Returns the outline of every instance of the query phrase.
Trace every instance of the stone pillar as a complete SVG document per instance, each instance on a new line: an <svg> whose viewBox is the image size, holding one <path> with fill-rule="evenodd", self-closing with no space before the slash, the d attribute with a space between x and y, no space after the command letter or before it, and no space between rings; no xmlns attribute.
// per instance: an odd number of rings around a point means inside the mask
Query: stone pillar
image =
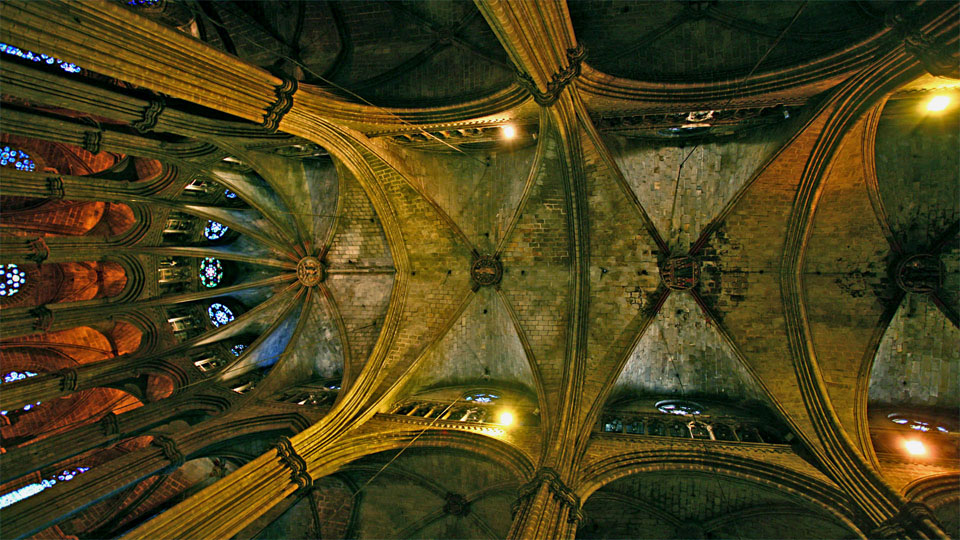
<svg viewBox="0 0 960 540"><path fill-rule="evenodd" d="M944 531L931 511L925 504L917 502L908 502L902 506L899 512L876 527L868 536L872 538L897 539L937 539L948 540L949 536Z"/></svg>
<svg viewBox="0 0 960 540"><path fill-rule="evenodd" d="M557 472L549 468L541 468L532 481L520 488L518 498L513 504L514 518L507 539L574 539L577 525L582 518L580 499L560 478Z"/></svg>
<svg viewBox="0 0 960 540"><path fill-rule="evenodd" d="M196 398L198 392L193 392L189 395L181 395L145 405L118 415L110 412L98 421L50 436L28 445L11 449L0 455L0 468L3 472L5 482L12 480L92 449L106 446L119 440L139 435L147 430L171 421L184 412L206 410L211 413L216 412L217 407L211 407L207 400L200 404ZM228 400L221 409L229 405Z"/></svg>
<svg viewBox="0 0 960 540"><path fill-rule="evenodd" d="M13 504L3 511L3 534L5 538L20 538L34 534L63 520L92 504L109 496L130 485L171 466L179 467L185 460L173 439L158 435L151 446L97 466L67 482L61 482L42 492Z"/></svg>

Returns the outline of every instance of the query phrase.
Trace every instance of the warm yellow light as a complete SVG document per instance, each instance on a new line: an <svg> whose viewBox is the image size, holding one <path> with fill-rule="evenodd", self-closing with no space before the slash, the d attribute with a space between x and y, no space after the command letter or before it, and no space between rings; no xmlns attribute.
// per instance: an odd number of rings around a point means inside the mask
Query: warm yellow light
<svg viewBox="0 0 960 540"><path fill-rule="evenodd" d="M511 139L515 137L516 131L514 127L510 125L503 125L502 130L503 134L506 139Z"/></svg>
<svg viewBox="0 0 960 540"><path fill-rule="evenodd" d="M943 111L948 106L950 102L950 98L948 96L944 96L935 96L928 102L927 107L927 111Z"/></svg>
<svg viewBox="0 0 960 540"><path fill-rule="evenodd" d="M917 455L917 456L926 454L926 449L923 443L917 440L906 440L904 445L908 453L912 455Z"/></svg>
<svg viewBox="0 0 960 540"><path fill-rule="evenodd" d="M500 413L499 419L499 423L505 426L511 425L514 420L512 413L505 411Z"/></svg>

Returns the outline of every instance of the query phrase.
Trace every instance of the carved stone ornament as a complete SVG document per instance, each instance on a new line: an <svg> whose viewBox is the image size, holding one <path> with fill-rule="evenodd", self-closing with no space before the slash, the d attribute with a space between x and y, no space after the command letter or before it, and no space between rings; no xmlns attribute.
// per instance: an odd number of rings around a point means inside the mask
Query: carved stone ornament
<svg viewBox="0 0 960 540"><path fill-rule="evenodd" d="M446 514L463 517L470 513L470 504L464 496L460 494L450 492L446 494L443 510Z"/></svg>
<svg viewBox="0 0 960 540"><path fill-rule="evenodd" d="M475 260L471 268L471 277L476 284L482 286L492 286L497 284L501 281L503 270L501 262L497 258L488 255L484 255Z"/></svg>
<svg viewBox="0 0 960 540"><path fill-rule="evenodd" d="M916 254L904 258L896 267L896 281L898 286L906 292L927 294L934 292L942 286L943 274L943 265L937 256L929 254Z"/></svg>
<svg viewBox="0 0 960 540"><path fill-rule="evenodd" d="M688 256L679 256L670 258L662 262L659 267L661 280L666 287L672 290L689 290L695 287L699 280L700 276L700 262L693 258Z"/></svg>
<svg viewBox="0 0 960 540"><path fill-rule="evenodd" d="M325 279L325 270L322 262L315 257L305 257L298 263L297 272L297 276L299 280L304 286L311 287L316 285Z"/></svg>

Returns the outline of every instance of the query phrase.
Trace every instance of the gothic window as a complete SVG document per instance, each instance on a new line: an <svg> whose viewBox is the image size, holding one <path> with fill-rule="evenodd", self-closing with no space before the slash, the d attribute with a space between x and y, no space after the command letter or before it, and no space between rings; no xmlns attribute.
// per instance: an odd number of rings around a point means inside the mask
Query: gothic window
<svg viewBox="0 0 960 540"><path fill-rule="evenodd" d="M917 431L924 432L937 431L943 433L950 433L950 430L946 427L935 422L930 421L926 419L920 419L903 416L895 413L887 416L892 422Z"/></svg>
<svg viewBox="0 0 960 540"><path fill-rule="evenodd" d="M224 196L228 199L235 199L239 196L236 193L228 189L227 188L224 192Z"/></svg>
<svg viewBox="0 0 960 540"><path fill-rule="evenodd" d="M625 433L634 434L642 434L644 426L642 420L637 419L625 425Z"/></svg>
<svg viewBox="0 0 960 540"><path fill-rule="evenodd" d="M157 6L161 0L128 0L127 5L138 7L143 7L148 8Z"/></svg>
<svg viewBox="0 0 960 540"><path fill-rule="evenodd" d="M52 57L45 54L38 54L31 51L25 51L13 46L4 43L0 43L0 52L2 52L36 62L42 62L51 65L57 65L65 71L72 73L77 73L81 71L81 68L74 64L65 62L57 58Z"/></svg>
<svg viewBox="0 0 960 540"><path fill-rule="evenodd" d="M28 371L21 372L13 371L8 373L3 376L3 382L6 383L24 379L32 377L37 375L37 373Z"/></svg>
<svg viewBox="0 0 960 540"><path fill-rule="evenodd" d="M220 283L223 276L223 268L219 259L211 257L203 258L200 264L200 282L204 287L211 288L217 287Z"/></svg>
<svg viewBox="0 0 960 540"><path fill-rule="evenodd" d="M663 413L685 416L690 415L702 415L703 407L693 402L678 400L664 400L656 403L656 408Z"/></svg>
<svg viewBox="0 0 960 540"><path fill-rule="evenodd" d="M220 303L214 303L209 306L207 310L208 315L211 322L215 327L218 327L232 322L235 318L233 312L226 306Z"/></svg>
<svg viewBox="0 0 960 540"><path fill-rule="evenodd" d="M25 273L15 264L0 265L3 272L2 281L0 281L0 297L6 296L7 297L12 296L18 292L21 287L25 284L26 280Z"/></svg>
<svg viewBox="0 0 960 540"><path fill-rule="evenodd" d="M243 352L246 348L246 345L242 344L237 344L233 346L232 346L230 350L233 355L239 357Z"/></svg>
<svg viewBox="0 0 960 540"><path fill-rule="evenodd" d="M466 401L485 404L486 403L490 403L499 398L499 396L497 395L486 393L476 393L468 395L464 398Z"/></svg>
<svg viewBox="0 0 960 540"><path fill-rule="evenodd" d="M90 467L78 467L74 469L65 470L55 475L51 478L45 479L38 482L26 485L6 494L0 496L0 509L4 508L29 497L41 492L46 489L53 486L58 482L62 482L71 480L78 475L88 471Z"/></svg>
<svg viewBox="0 0 960 540"><path fill-rule="evenodd" d="M623 431L623 422L619 419L611 419L604 424L603 429L604 432L610 432L619 433Z"/></svg>
<svg viewBox="0 0 960 540"><path fill-rule="evenodd" d="M204 236L209 240L213 241L221 239L229 231L229 227L212 220L208 220L207 224L204 230Z"/></svg>
<svg viewBox="0 0 960 540"><path fill-rule="evenodd" d="M2 383L8 383L36 376L38 375L36 372L26 371L21 372L13 371L4 375L2 379ZM25 412L29 411L34 407L40 405L40 400L34 404L27 404L22 408L14 412ZM9 411L5 410L0 410L0 415L7 416Z"/></svg>
<svg viewBox="0 0 960 540"><path fill-rule="evenodd" d="M208 356L210 357L205 357L195 360L194 364L200 371L205 373L216 370L221 364L220 360L214 356Z"/></svg>
<svg viewBox="0 0 960 540"><path fill-rule="evenodd" d="M21 150L8 146L4 146L0 152L0 166L11 168L24 171L35 171L35 164L29 155Z"/></svg>

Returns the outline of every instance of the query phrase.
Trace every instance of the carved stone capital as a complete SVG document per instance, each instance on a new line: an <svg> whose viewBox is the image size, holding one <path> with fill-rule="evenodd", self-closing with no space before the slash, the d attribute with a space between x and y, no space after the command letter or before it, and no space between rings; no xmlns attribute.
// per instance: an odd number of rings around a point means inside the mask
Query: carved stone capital
<svg viewBox="0 0 960 540"><path fill-rule="evenodd" d="M537 103L542 106L549 106L556 102L564 88L581 73L581 64L586 56L586 49L581 43L575 47L566 50L569 65L553 75L548 83L546 92L540 91L533 79L525 73L518 71L516 75L518 84L528 91Z"/></svg>
<svg viewBox="0 0 960 540"><path fill-rule="evenodd" d="M67 368L56 373L61 377L60 386L60 390L63 392L73 392L77 390L78 386L78 374L76 370L72 368Z"/></svg>
<svg viewBox="0 0 960 540"><path fill-rule="evenodd" d="M925 504L917 502L908 502L901 508L899 512L876 527L868 536L872 538L940 538L945 536L931 510Z"/></svg>
<svg viewBox="0 0 960 540"><path fill-rule="evenodd" d="M34 261L38 266L49 257L50 250L43 237L38 237L30 241L29 246L33 253L25 258L28 260Z"/></svg>
<svg viewBox="0 0 960 540"><path fill-rule="evenodd" d="M291 481L297 484L300 490L309 489L313 484L313 480L307 470L307 465L304 459L297 453L290 440L282 436L276 445L277 454L282 464L291 471Z"/></svg>
<svg viewBox="0 0 960 540"><path fill-rule="evenodd" d="M283 82L275 88L276 100L267 108L261 126L272 132L276 132L283 117L293 107L293 96L296 92L298 88L298 80L282 76Z"/></svg>
<svg viewBox="0 0 960 540"><path fill-rule="evenodd" d="M52 311L44 305L40 305L29 311L29 314L35 318L33 329L44 332L48 331L52 326L54 319L54 315Z"/></svg>
<svg viewBox="0 0 960 540"><path fill-rule="evenodd" d="M186 461L184 456L177 446L175 440L165 435L155 435L152 444L160 447L164 457L171 462L171 468L174 470L182 465Z"/></svg>
<svg viewBox="0 0 960 540"><path fill-rule="evenodd" d="M537 492L539 488L545 484L556 499L568 507L568 522L578 522L582 520L581 502L578 495L562 481L558 473L552 468L546 467L540 469L532 480L518 489L518 496L512 507L513 513L516 514L520 506Z"/></svg>
<svg viewBox="0 0 960 540"><path fill-rule="evenodd" d="M158 95L155 99L151 100L148 106L144 111L141 119L133 123L132 126L142 133L150 131L157 125L159 118L165 107L165 100L162 95Z"/></svg>

